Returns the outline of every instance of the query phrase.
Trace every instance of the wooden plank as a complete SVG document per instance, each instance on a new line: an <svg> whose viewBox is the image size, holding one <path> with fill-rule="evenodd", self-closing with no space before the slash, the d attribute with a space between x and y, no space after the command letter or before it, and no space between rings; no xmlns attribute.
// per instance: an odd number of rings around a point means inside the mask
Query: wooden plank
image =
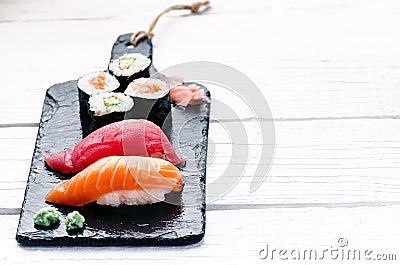
<svg viewBox="0 0 400 265"><path fill-rule="evenodd" d="M397 106L400 102L398 73L400 65L399 43L395 36L397 32L396 26L400 21L400 8L391 1L373 1L363 4L355 0L320 5L315 2L308 4L292 1L255 1L245 7L241 1L233 1L229 3L215 2L210 12L195 16L167 15L156 29L154 64L161 69L187 61L209 60L227 64L239 70L251 78L260 89L276 119L313 119L381 117L396 118L400 116ZM173 1L145 5L136 1L122 1L128 8L106 5L104 0L93 8L89 2L85 2L82 9L77 9L73 2L62 0L59 5L46 5L46 0L39 5L34 1L3 1L0 22L0 34L8 36L2 43L4 52L0 52L0 60L8 63L0 65L1 80L0 85L7 88L7 97L22 99L4 101L0 107L0 120L4 123L29 123L38 121L45 89L53 84L77 78L87 72L106 68L112 43L119 34L145 28L155 14ZM247 105L222 89L213 89L213 99L231 103L240 118L254 117ZM216 118L232 119L228 112L214 107ZM34 52L27 48L23 39L29 39L35 45ZM239 88L239 94L246 96L249 91L244 86ZM215 40L213 49L204 49L210 40ZM254 52L235 52L250 46ZM130 6L139 12L133 19ZM238 32L246 32L246 38L238 38ZM87 33L101 30L101 34L92 34L87 39ZM266 107L257 101L252 107ZM262 31L253 25L263 25ZM317 5L319 12L315 12L313 5ZM354 23L354 14L357 14L357 23ZM185 42L176 42L184 36ZM91 6L91 12L84 11ZM191 49L185 48L189 42ZM268 118L267 114L258 118Z"/></svg>
<svg viewBox="0 0 400 265"><path fill-rule="evenodd" d="M331 202L357 202L398 201L398 166L396 150L398 126L396 120L376 120L398 117L398 78L399 56L395 25L399 22L399 7L395 1L340 1L321 3L317 1L291 1L257 1L244 7L242 1L214 2L210 14L185 18L185 23L173 15L163 19L156 32L156 61L160 68L191 60L214 60L231 65L248 75L261 87L274 115L280 122L277 126L278 143L275 162L266 183L255 194L248 194L248 185L253 174L251 166L239 185L212 209L223 209L236 203L249 207L254 201L265 203L263 210L213 211L208 213L208 233L204 242L196 247L164 249L153 248L139 249L131 248L83 249L78 259L74 255L79 248L63 249L28 249L18 247L14 239L17 216L1 216L1 245L5 247L1 258L2 264L32 263L51 264L55 261L81 264L89 259L105 265L114 260L150 259L150 263L172 263L196 260L261 263L256 256L256 251L263 247L266 241L285 247L297 246L331 246L339 236L349 235L351 246L369 242L387 249L397 236L398 206L366 207L343 209L316 207L306 208L285 208L286 202L295 207L302 203ZM174 1L138 5L133 1L132 6L139 6L133 30L131 10L109 5L101 9L103 1L94 8L87 2L80 3L82 8L76 8L74 1L60 1L55 6L44 0L39 4L33 1L1 1L0 31L6 38L3 43L0 59L12 64L0 66L2 87L12 87L6 95L13 98L22 93L26 97L14 104L5 103L0 110L2 123L33 123L38 121L45 89L51 84L77 78L82 73L104 67L110 46L119 33L145 28L155 13ZM20 137L11 135L22 131L12 128L0 142L5 152L1 159L4 181L1 186L9 192L1 196L9 208L21 200L24 186L23 173L28 169L35 136L34 130L26 133L34 137ZM216 158L208 170L210 179L215 178L229 162L229 144L218 129L214 136ZM25 49L24 39L29 39L34 45L59 56L57 60L42 57L43 53ZM246 45L248 41L254 43L254 50L261 52L232 56L232 52ZM209 39L219 39L217 49L198 49L208 43ZM257 165L256 141L251 147L250 164ZM253 117L243 107L239 107L241 118ZM64 40L63 45L54 45L48 36ZM93 34L89 40L86 32L96 32L101 27L104 34ZM238 32L246 32L246 38L238 38ZM282 120L306 120L300 124ZM331 121L343 118L356 119L348 121ZM176 42L183 36L189 39L185 42ZM307 121L324 118L329 121ZM253 25L263 25L262 31ZM179 57L173 51L180 50ZM213 109L217 114L223 110ZM233 97L224 97L229 102ZM198 34L192 34L194 28Z"/></svg>
<svg viewBox="0 0 400 265"><path fill-rule="evenodd" d="M398 227L400 216L392 214L400 210L400 205L395 206L335 208L325 207L298 207L268 208L256 210L241 210L207 211L207 223L206 236L202 242L193 246L179 247L99 247L50 247L23 247L18 245L14 239L19 215L0 215L0 229L1 233L0 244L3 249L0 260L5 264L19 264L23 263L36 264L86 264L91 261L101 264L109 264L114 261L123 262L139 261L145 264L179 264L189 262L221 262L233 264L247 262L254 264L262 264L273 261L259 259L259 251L268 244L269 248L296 250L314 249L319 252L337 247L339 237L349 240L346 249L372 250L374 254L383 253L391 253L400 254L394 243L400 235ZM326 255L324 262L337 264ZM365 259L354 264L365 264Z"/></svg>
<svg viewBox="0 0 400 265"><path fill-rule="evenodd" d="M38 129L35 127L21 127L19 128L0 128L0 142L2 147L4 151L0 154L0 161L4 162L9 161L26 161L31 159L34 148L36 138Z"/></svg>
<svg viewBox="0 0 400 265"><path fill-rule="evenodd" d="M399 7L392 1L372 1L362 4L356 0L334 2L324 5L314 3L307 4L292 0L290 1L254 1L246 6L240 1L220 2L216 1L212 3L212 9L207 13L197 16L184 17L185 22L177 15L168 15L157 28L157 45L164 45L168 39L168 53L162 53L163 62L177 62L176 55L170 51L179 50L183 58L190 60L219 60L226 58L235 62L238 56L232 57L231 53L241 47L244 42L253 40L254 50L262 52L266 61L273 59L287 59L291 61L308 58L331 59L358 58L356 59L379 58L392 59L394 54L398 55L396 39L391 38L399 21ZM4 25L11 28L13 24L19 24L21 33L32 24L51 22L50 26L40 28L44 31L53 30L56 35L60 34L67 43L75 41L65 37L74 36L73 26L77 31L77 24L89 30L93 24L102 29L102 34L92 34L90 40L78 38L85 42L102 38L119 29L123 32L145 29L155 15L170 4L175 4L175 1L146 4L135 1L121 1L121 5L109 5L103 0L95 7L88 2L83 3L83 8L76 8L73 2L63 0L56 7L45 1L39 5L33 1L17 2L9 1L2 4L3 11L1 17ZM221 36L222 31L225 38L219 37L218 42L225 49L208 50L209 57L203 58L202 49L181 49L188 41L178 43L174 41L186 35L193 44L204 43L216 36ZM250 53L245 56L259 60L259 53ZM238 32L246 32L246 38L238 38ZM34 31L40 35L33 40L39 40L45 33ZM190 34L194 28L199 34ZM253 25L263 25L261 30ZM357 23L353 22L357 13ZM76 44L70 48L75 51ZM132 15L133 7L137 12ZM68 31L59 30L60 26ZM213 25L212 31L207 26ZM318 13L313 5L317 5ZM106 23L110 27L103 27ZM6 43L12 43L12 39ZM92 56L92 60L97 58Z"/></svg>
<svg viewBox="0 0 400 265"><path fill-rule="evenodd" d="M239 182L230 192L215 202L217 204L249 204L326 203L393 202L400 201L400 196L398 151L400 120L338 120L320 121L276 122L276 146L273 164L263 185L253 194L248 191L260 158L262 145L272 146L272 141L263 142L255 122L243 122L248 134L248 139L235 139L234 145L228 135L218 123L211 123L210 127L207 178L208 188L214 184L213 188L222 187L212 183L222 176L227 176L227 180L219 185L225 185L240 173L227 171L234 159L236 167L244 170ZM20 207L36 135L35 128L1 128L0 133L0 143L4 150L0 158L0 165L3 170L2 182L9 182L0 192L0 207L13 208ZM248 147L248 157L242 153L231 153L239 147ZM232 131L236 128L234 123L229 125ZM12 199L6 200L10 195Z"/></svg>
<svg viewBox="0 0 400 265"><path fill-rule="evenodd" d="M400 7L396 1L388 0L361 1L357 0L321 1L280 0L243 2L244 1L212 1L213 8L205 15L181 17L176 14L167 15L156 28L155 47L155 62L159 69L187 61L208 60L220 62L234 67L250 77L259 87L276 118L277 142L274 164L265 183L254 194L248 191L260 150L260 137L256 132L251 135L249 166L240 182L231 192L209 207L206 239L200 244L183 248L23 248L16 244L14 237L18 219L17 213L21 203L36 132L17 128L0 128L0 144L3 148L0 163L2 170L0 210L15 215L0 215L1 244L0 264L81 264L94 261L98 264L139 260L145 264L201 262L265 264L266 260L259 260L256 253L267 244L284 248L320 248L335 245L339 237L347 238L351 247L375 248L379 251L391 253L398 237L399 209L398 161L399 77L400 60L398 30ZM6 99L19 96L21 100L4 100L0 107L1 124L33 124L39 121L45 89L52 84L78 78L82 73L105 68L112 42L118 34L146 28L155 14L176 1L170 0L156 3L122 0L112 6L105 0L98 0L94 6L90 1L80 1L77 9L75 1L61 0L55 5L48 0L37 1L5 0L0 2L0 33L4 38L0 52L0 64L1 81ZM232 146L221 128L214 124L212 138L215 157L208 169L208 181L216 180L229 164ZM224 90L214 88L213 97L233 106L250 131L255 130L251 112L233 96L227 96ZM228 120L233 119L224 109L213 107L214 118ZM239 53L250 44L252 50ZM244 86L240 93L245 96L248 91ZM57 56L45 57L44 52ZM246 144L236 140L235 145Z"/></svg>
<svg viewBox="0 0 400 265"><path fill-rule="evenodd" d="M247 119L256 117L261 119L272 118L266 109L269 105L273 117L277 120L338 119L378 119L387 118L396 119L400 117L398 105L400 104L400 93L398 89L398 83L397 72L389 68L383 69L362 69L341 70L327 69L316 71L312 69L301 69L290 70L286 68L263 70L264 74L268 76L268 80L261 81L258 85L261 95L265 98L267 105L261 100L250 103L246 102L239 96L219 86L206 84L211 91L213 100L212 113L214 119L231 120L236 118ZM7 92L7 97L14 99L5 101L0 105L0 116L2 123L10 124L15 123L30 123L39 121L46 88L52 84L78 78L78 73L69 75L70 68L64 68L67 72L64 76L59 73L53 77L49 77L53 72L27 74L28 78L18 80L18 72L8 72L5 79L0 82L3 87L13 87L14 89ZM245 87L239 87L237 93L245 98L255 97L254 93L247 92ZM262 110L261 114L255 115L251 109ZM30 82L37 84L35 89L31 89ZM255 70L260 74L261 70ZM89 71L81 71L82 74Z"/></svg>

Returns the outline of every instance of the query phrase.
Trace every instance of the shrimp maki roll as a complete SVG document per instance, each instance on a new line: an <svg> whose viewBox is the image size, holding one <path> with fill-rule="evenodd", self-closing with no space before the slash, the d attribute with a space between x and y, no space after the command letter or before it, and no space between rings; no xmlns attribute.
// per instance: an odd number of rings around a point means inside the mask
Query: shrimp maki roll
<svg viewBox="0 0 400 265"><path fill-rule="evenodd" d="M111 123L123 120L125 113L131 109L134 104L132 98L122 93L106 92L93 95L89 98L89 107L91 119L90 130L91 132Z"/></svg>
<svg viewBox="0 0 400 265"><path fill-rule="evenodd" d="M139 53L128 53L130 54L125 54L114 60L111 60L109 64L109 71L114 75L115 75L120 82L122 87L126 88L126 87L133 79L141 77L148 77L149 75L148 69L152 61L147 57Z"/></svg>
<svg viewBox="0 0 400 265"><path fill-rule="evenodd" d="M117 89L120 85L118 81L115 77L110 74L106 72L96 71L98 72L93 72L85 75L78 79L78 87L81 91L87 95L91 95L100 93L105 92L111 92Z"/></svg>
<svg viewBox="0 0 400 265"><path fill-rule="evenodd" d="M116 78L107 72L102 72L99 71L95 72L89 73L79 78L77 86L78 86L78 91L80 110L80 116L83 134L84 136L88 135L91 131L92 117L90 113L89 100L90 96L106 92L111 92L117 90L120 86L120 84Z"/></svg>
<svg viewBox="0 0 400 265"><path fill-rule="evenodd" d="M139 78L130 83L124 93L132 97L134 102L134 106L127 114L127 118L145 119L151 121L160 127L168 135L171 128L171 106L169 92L169 87L167 83L159 79L153 78Z"/></svg>

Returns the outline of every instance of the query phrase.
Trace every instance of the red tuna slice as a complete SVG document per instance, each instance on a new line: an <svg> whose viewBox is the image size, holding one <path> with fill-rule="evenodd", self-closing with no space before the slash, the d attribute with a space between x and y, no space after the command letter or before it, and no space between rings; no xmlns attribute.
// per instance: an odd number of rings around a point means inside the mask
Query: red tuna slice
<svg viewBox="0 0 400 265"><path fill-rule="evenodd" d="M51 154L43 152L43 154L46 164L53 170L63 173L73 173L82 170L102 158L110 156L142 156L160 158L168 161L175 165L183 164L185 160L178 157L168 139L159 127L150 121L137 119L125 120L107 125L93 132L79 142L77 145L62 152Z"/></svg>

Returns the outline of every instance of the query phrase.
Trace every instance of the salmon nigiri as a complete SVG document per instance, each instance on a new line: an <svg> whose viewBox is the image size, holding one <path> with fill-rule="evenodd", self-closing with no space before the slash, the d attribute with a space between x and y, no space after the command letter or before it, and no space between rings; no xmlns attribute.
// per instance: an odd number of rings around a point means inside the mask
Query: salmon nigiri
<svg viewBox="0 0 400 265"><path fill-rule="evenodd" d="M62 152L51 154L43 152L43 154L46 164L53 170L63 173L74 173L83 169L102 158L110 156L143 156L160 158L169 161L175 165L183 164L185 160L178 157L167 137L159 127L150 121L139 119L134 119L130 120L124 120L107 125L96 130L80 141L77 145Z"/></svg>
<svg viewBox="0 0 400 265"><path fill-rule="evenodd" d="M161 159L135 156L110 156L99 160L74 176L70 179L57 184L46 196L46 201L56 204L60 204L72 206L81 206L95 201L99 204L104 205L119 206L120 204L135 205L149 204L165 200L164 195L171 192L181 191L183 184L182 177L179 169L169 162Z"/></svg>

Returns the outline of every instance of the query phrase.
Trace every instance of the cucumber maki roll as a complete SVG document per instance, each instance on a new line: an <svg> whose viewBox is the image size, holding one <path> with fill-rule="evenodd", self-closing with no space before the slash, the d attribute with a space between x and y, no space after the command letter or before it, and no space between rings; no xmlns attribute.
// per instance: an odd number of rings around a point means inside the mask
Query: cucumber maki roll
<svg viewBox="0 0 400 265"><path fill-rule="evenodd" d="M129 83L133 80L137 78L144 77L148 77L149 75L148 69L152 61L147 57L139 53L128 53L130 54L125 54L114 60L111 60L109 64L109 71L114 75L115 75L121 84L121 89L122 87L125 89Z"/></svg>
<svg viewBox="0 0 400 265"><path fill-rule="evenodd" d="M139 78L130 83L124 93L132 97L134 102L134 106L127 114L126 118L145 119L151 121L163 129L164 133L168 135L171 128L171 106L169 92L169 87L167 83L159 79L153 78Z"/></svg>
<svg viewBox="0 0 400 265"><path fill-rule="evenodd" d="M91 119L90 130L93 131L111 123L123 120L126 112L133 108L134 104L132 98L122 93L108 92L92 95L89 99L89 106Z"/></svg>
<svg viewBox="0 0 400 265"><path fill-rule="evenodd" d="M78 86L78 91L80 111L80 116L83 135L84 137L88 135L91 131L92 117L90 113L89 106L89 100L90 96L101 93L114 91L119 88L120 84L116 78L112 75L106 72L95 72L89 73L79 78L77 86Z"/></svg>

